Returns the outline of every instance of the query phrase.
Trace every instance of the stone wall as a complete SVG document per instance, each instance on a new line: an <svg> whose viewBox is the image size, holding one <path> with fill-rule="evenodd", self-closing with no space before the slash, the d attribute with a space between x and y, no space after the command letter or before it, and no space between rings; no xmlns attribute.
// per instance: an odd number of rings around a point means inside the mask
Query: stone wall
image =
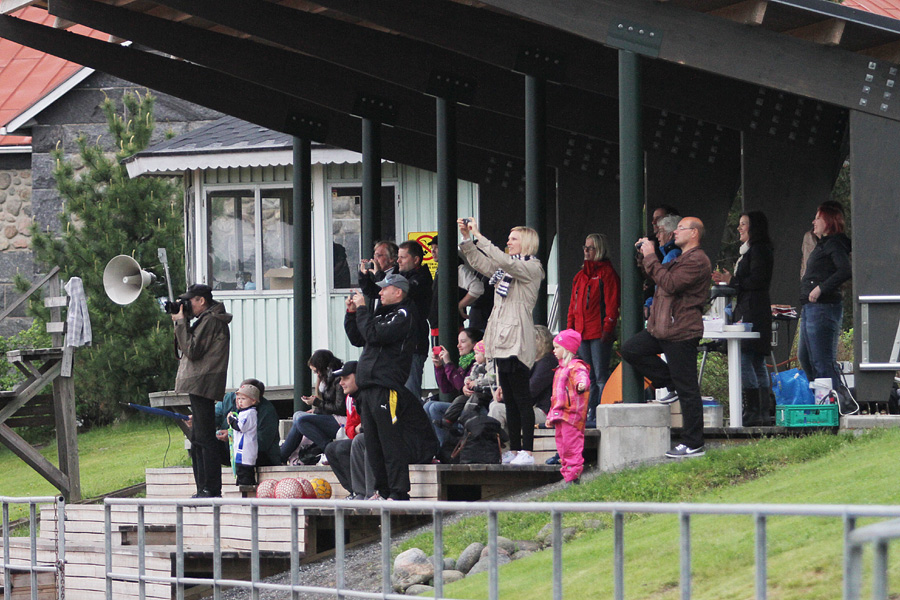
<svg viewBox="0 0 900 600"><path fill-rule="evenodd" d="M20 170L6 170L0 171L0 251L11 250L24 250L30 248L31 204L32 179L30 168Z"/></svg>
<svg viewBox="0 0 900 600"><path fill-rule="evenodd" d="M17 272L30 278L33 269L30 245L32 175L30 165L30 158L27 153L5 154L0 159L0 311L19 296L13 283ZM0 335L11 335L30 325L31 319L25 316L24 307L20 307L0 323Z"/></svg>

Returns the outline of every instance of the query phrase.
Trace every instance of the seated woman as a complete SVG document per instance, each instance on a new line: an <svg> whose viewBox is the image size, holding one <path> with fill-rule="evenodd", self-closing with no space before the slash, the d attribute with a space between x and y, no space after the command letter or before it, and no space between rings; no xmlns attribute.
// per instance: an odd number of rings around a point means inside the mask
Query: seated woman
<svg viewBox="0 0 900 600"><path fill-rule="evenodd" d="M306 411L298 411L294 413L292 427L281 446L280 455L282 464L287 464L292 454L300 446L304 437L314 444L320 455L329 442L333 441L341 425L346 420L345 395L340 386L340 378L333 375L344 364L328 350L321 349L315 351L309 359L308 366L315 373L317 380L314 396L303 396L303 401L311 408Z"/></svg>
<svg viewBox="0 0 900 600"><path fill-rule="evenodd" d="M482 334L478 329L466 328L459 332L457 347L459 354L458 366L453 364L446 349L442 347L440 354L433 356L436 379L441 392L446 393L461 394L465 379L475 364L474 345L482 339Z"/></svg>
<svg viewBox="0 0 900 600"><path fill-rule="evenodd" d="M451 394L457 397L462 394L466 377L475 365L474 345L482 339L481 331L467 327L458 334L459 365L454 365L451 360L446 348L440 347L440 353L432 356L435 372L435 376L441 392ZM425 403L425 409L432 423L440 422L451 405L451 403L438 400L431 400ZM435 427L439 443L443 444L444 432L440 431L440 427Z"/></svg>

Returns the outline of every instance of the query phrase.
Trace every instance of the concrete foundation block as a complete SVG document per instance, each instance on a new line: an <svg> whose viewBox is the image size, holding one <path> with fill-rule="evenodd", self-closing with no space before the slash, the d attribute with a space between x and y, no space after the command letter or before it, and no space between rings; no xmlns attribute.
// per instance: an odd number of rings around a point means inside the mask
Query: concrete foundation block
<svg viewBox="0 0 900 600"><path fill-rule="evenodd" d="M616 471L626 466L659 459L670 449L670 428L671 418L669 406L652 404L615 404L597 406L597 426L601 433L600 440L600 470L605 471Z"/></svg>
<svg viewBox="0 0 900 600"><path fill-rule="evenodd" d="M900 427L900 415L849 415L840 418L840 426L842 430L860 430L876 428L885 428Z"/></svg>

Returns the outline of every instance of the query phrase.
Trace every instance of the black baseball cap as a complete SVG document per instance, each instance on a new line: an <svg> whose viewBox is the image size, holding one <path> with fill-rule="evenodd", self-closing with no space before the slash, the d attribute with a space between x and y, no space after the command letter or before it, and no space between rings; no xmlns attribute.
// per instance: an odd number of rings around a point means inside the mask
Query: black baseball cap
<svg viewBox="0 0 900 600"><path fill-rule="evenodd" d="M332 373L334 376L341 377L356 373L357 361L347 361L341 368L337 370Z"/></svg>
<svg viewBox="0 0 900 600"><path fill-rule="evenodd" d="M193 284L188 287L187 291L178 298L188 300L194 297L203 297L208 300L212 300L212 289L210 286L203 284Z"/></svg>

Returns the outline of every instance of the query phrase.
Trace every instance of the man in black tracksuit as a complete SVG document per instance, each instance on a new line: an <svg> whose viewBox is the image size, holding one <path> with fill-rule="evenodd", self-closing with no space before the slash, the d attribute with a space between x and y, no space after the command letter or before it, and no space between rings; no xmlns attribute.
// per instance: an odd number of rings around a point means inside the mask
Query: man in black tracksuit
<svg viewBox="0 0 900 600"><path fill-rule="evenodd" d="M437 450L436 437L421 403L404 385L409 375L413 347L417 330L418 312L406 296L410 286L408 280L399 274L390 274L377 284L381 287L379 306L373 314L366 306L366 298L359 292L348 298L344 326L350 342L355 346L364 348L357 365L356 380L359 390L356 396L357 406L366 436L366 453L375 475L376 499L408 500L410 487L408 464L429 462Z"/></svg>

